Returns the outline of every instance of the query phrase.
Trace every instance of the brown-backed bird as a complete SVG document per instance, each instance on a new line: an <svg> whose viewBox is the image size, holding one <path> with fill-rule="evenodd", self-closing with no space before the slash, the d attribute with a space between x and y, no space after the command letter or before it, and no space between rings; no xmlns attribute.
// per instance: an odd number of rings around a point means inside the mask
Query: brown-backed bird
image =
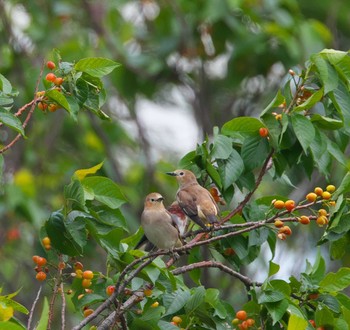
<svg viewBox="0 0 350 330"><path fill-rule="evenodd" d="M144 205L144 209L141 216L141 224L143 228L145 235L150 242L154 245L160 249L170 250L176 247L181 247L182 243L179 236L179 231L174 220L169 212L165 208L163 204L163 197L158 193L154 192L147 195Z"/></svg>
<svg viewBox="0 0 350 330"><path fill-rule="evenodd" d="M190 170L179 169L172 172L166 173L169 175L175 176L179 184L179 188L176 195L177 201L185 214L197 224L204 229L208 229L206 225L218 222L217 216L219 211L216 202L208 190L198 184L196 177Z"/></svg>

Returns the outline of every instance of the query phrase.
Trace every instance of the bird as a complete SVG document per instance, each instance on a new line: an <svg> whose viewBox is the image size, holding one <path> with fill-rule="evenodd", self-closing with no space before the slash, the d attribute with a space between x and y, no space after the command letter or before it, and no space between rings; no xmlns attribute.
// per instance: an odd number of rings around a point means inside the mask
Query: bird
<svg viewBox="0 0 350 330"><path fill-rule="evenodd" d="M164 199L162 195L154 191L146 196L144 204L144 209L141 216L141 226L143 227L144 233L148 241L159 249L170 250L183 245L179 235L179 231L175 221L170 213L164 206L163 201Z"/></svg>
<svg viewBox="0 0 350 330"><path fill-rule="evenodd" d="M193 172L183 169L178 169L173 172L167 172L168 175L175 176L179 184L179 188L176 194L176 199L179 205L186 215L202 228L208 231L208 226L218 222L218 217L219 209L213 197L210 192L199 184Z"/></svg>
<svg viewBox="0 0 350 330"><path fill-rule="evenodd" d="M189 223L189 219L185 213L182 210L177 201L174 201L167 209L176 225L179 231L179 234L181 238L186 232L188 228ZM141 239L140 240L135 247L135 249L139 249L141 248L145 250L146 251L150 251L154 249L155 245L150 242L147 238L145 234L141 237Z"/></svg>

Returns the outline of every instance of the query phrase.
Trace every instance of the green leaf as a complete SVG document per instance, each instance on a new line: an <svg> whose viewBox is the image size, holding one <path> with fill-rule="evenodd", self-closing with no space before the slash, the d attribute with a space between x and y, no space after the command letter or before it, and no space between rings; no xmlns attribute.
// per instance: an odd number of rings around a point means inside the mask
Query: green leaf
<svg viewBox="0 0 350 330"><path fill-rule="evenodd" d="M305 153L306 154L307 154L307 150L312 142L313 142L315 135L315 130L309 119L308 120L305 116L298 114L295 114L291 115L291 120L292 124L295 134L301 145Z"/></svg>
<svg viewBox="0 0 350 330"><path fill-rule="evenodd" d="M12 91L12 86L10 82L6 77L1 74L0 75L0 90L4 92L6 94L10 94Z"/></svg>
<svg viewBox="0 0 350 330"><path fill-rule="evenodd" d="M76 63L74 67L76 71L80 71L85 72L91 75L91 76L100 78L110 73L116 68L121 65L120 64L109 59L97 57L95 58L85 58L80 60Z"/></svg>
<svg viewBox="0 0 350 330"><path fill-rule="evenodd" d="M23 129L21 121L15 116L13 114L2 108L0 108L0 122L9 127L13 129L22 135L25 136L24 129Z"/></svg>
<svg viewBox="0 0 350 330"><path fill-rule="evenodd" d="M346 268L344 267L339 269L336 273L331 272L326 275L324 279L320 282L320 288L325 292L336 292L340 291L344 289L350 285L350 268Z"/></svg>
<svg viewBox="0 0 350 330"><path fill-rule="evenodd" d="M301 111L306 109L310 109L318 102L322 99L323 95L323 88L321 88L310 96L310 97L306 99L306 101L294 108L293 111Z"/></svg>
<svg viewBox="0 0 350 330"><path fill-rule="evenodd" d="M262 292L258 299L258 303L260 304L264 303L277 302L282 300L286 297L285 296L282 292L267 289Z"/></svg>
<svg viewBox="0 0 350 330"><path fill-rule="evenodd" d="M1 321L0 324L0 330L25 330L26 328L18 324L14 323L10 321Z"/></svg>
<svg viewBox="0 0 350 330"><path fill-rule="evenodd" d="M238 132L244 134L250 135L252 134L256 134L260 128L264 126L261 122L261 121L255 118L251 117L239 117L231 120L227 122L223 125L222 130L221 130L223 134L229 136L233 136Z"/></svg>
<svg viewBox="0 0 350 330"><path fill-rule="evenodd" d="M194 292L188 300L185 306L185 310L187 314L191 314L193 312L204 302L205 296L205 289L203 286L199 286L194 289Z"/></svg>
<svg viewBox="0 0 350 330"><path fill-rule="evenodd" d="M261 116L261 117L268 113L268 112L274 108L278 107L280 105L285 101L285 97L282 94L280 90L278 90L277 94L267 107L262 111Z"/></svg>
<svg viewBox="0 0 350 330"><path fill-rule="evenodd" d="M265 305L268 311L272 318L273 322L273 324L275 324L282 319L282 318L286 312L289 305L289 304L287 299L283 299L283 300L271 303L265 303Z"/></svg>
<svg viewBox="0 0 350 330"><path fill-rule="evenodd" d="M48 220L46 221L45 226L46 231L51 241L52 246L62 253L71 256L76 256L82 253L81 247L77 244L73 238L67 230L64 223L64 218L61 212L53 212Z"/></svg>
<svg viewBox="0 0 350 330"><path fill-rule="evenodd" d="M336 190L333 194L333 199L335 199L335 200L341 195L349 192L350 190L350 172L347 172L338 188Z"/></svg>
<svg viewBox="0 0 350 330"><path fill-rule="evenodd" d="M53 90L50 90L45 93L45 96L49 97L49 99L55 102L70 113L71 112L70 105L65 96L61 93L55 89L51 89Z"/></svg>
<svg viewBox="0 0 350 330"><path fill-rule="evenodd" d="M218 171L220 175L222 184L224 189L226 189L236 181L243 172L244 168L244 164L242 159L238 152L234 149L232 149L230 157L226 160L220 161Z"/></svg>
<svg viewBox="0 0 350 330"><path fill-rule="evenodd" d="M270 260L269 265L269 277L276 274L280 269L280 265L276 264Z"/></svg>
<svg viewBox="0 0 350 330"><path fill-rule="evenodd" d="M46 330L47 328L49 317L49 307L48 302L46 296L44 299L42 311L38 326L37 325L36 330Z"/></svg>
<svg viewBox="0 0 350 330"><path fill-rule="evenodd" d="M259 136L253 136L246 139L245 140L242 146L241 155L244 162L244 166L247 171L252 170L261 166L266 159L270 150L269 145L267 139L263 139Z"/></svg>
<svg viewBox="0 0 350 330"><path fill-rule="evenodd" d="M211 151L211 157L215 159L228 159L231 154L232 148L232 141L229 137L219 134L214 137L213 147Z"/></svg>
<svg viewBox="0 0 350 330"><path fill-rule="evenodd" d="M163 298L164 304L167 308L166 312L164 316L171 315L177 312L184 307L187 302L190 298L191 296L189 292L189 291L178 290L173 293L168 295L164 295ZM165 302L168 301L168 303Z"/></svg>
<svg viewBox="0 0 350 330"><path fill-rule="evenodd" d="M303 318L300 317L300 316L293 314L289 317L289 318L287 330L297 330L306 329L308 324L308 321Z"/></svg>
<svg viewBox="0 0 350 330"><path fill-rule="evenodd" d="M324 94L328 94L327 93L336 89L338 85L338 77L337 73L330 63L323 58L321 54L316 54L310 57L311 61L315 64L318 71L320 75L321 80L324 86Z"/></svg>
<svg viewBox="0 0 350 330"><path fill-rule="evenodd" d="M323 129L332 130L336 130L344 126L344 124L342 120L333 119L328 117L323 116L319 114L313 114L311 117L311 122L315 124L319 127Z"/></svg>
<svg viewBox="0 0 350 330"><path fill-rule="evenodd" d="M348 161L343 152L340 150L338 145L332 141L328 139L327 142L328 142L327 144L328 148L327 148L329 152L338 162L344 166L347 166Z"/></svg>
<svg viewBox="0 0 350 330"><path fill-rule="evenodd" d="M334 318L333 314L327 307L323 306L315 311L315 320L316 324L318 324L326 326L331 326L331 328L333 328Z"/></svg>
<svg viewBox="0 0 350 330"><path fill-rule="evenodd" d="M65 225L67 230L72 237L74 237L74 240L77 245L79 245L81 251L82 251L87 242L86 220L90 218L91 217L82 212L73 210L73 211L69 213L66 219L66 223Z"/></svg>
<svg viewBox="0 0 350 330"><path fill-rule="evenodd" d="M350 120L350 111L349 107L350 101L350 96L349 91L347 87L344 83L340 82L338 88L333 91L329 94L330 99L332 100L333 104L342 117L344 117L344 122L349 124Z"/></svg>
<svg viewBox="0 0 350 330"><path fill-rule="evenodd" d="M104 177L96 176L88 177L84 178L81 182L83 186L86 191L92 194L95 199L113 209L118 208L126 202L126 199L118 185L108 178Z"/></svg>
<svg viewBox="0 0 350 330"><path fill-rule="evenodd" d="M330 49L325 49L320 52L321 56L322 54L332 65L336 65L346 57L348 57L348 52L338 50Z"/></svg>
<svg viewBox="0 0 350 330"><path fill-rule="evenodd" d="M80 181L78 180L73 180L70 184L64 187L64 198L67 200L73 201L81 205L85 205L84 191Z"/></svg>
<svg viewBox="0 0 350 330"><path fill-rule="evenodd" d="M317 299L318 302L322 302L325 305L332 311L335 313L340 313L341 311L341 307L338 300L333 296L329 294L321 294Z"/></svg>

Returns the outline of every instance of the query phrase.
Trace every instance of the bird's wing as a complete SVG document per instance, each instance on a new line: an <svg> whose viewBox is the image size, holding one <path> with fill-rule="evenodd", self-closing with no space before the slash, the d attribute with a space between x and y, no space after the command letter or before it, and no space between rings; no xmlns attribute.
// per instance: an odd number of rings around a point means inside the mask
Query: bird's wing
<svg viewBox="0 0 350 330"><path fill-rule="evenodd" d="M177 200L180 206L186 215L190 218L197 224L204 229L208 229L207 228L200 217L198 215L198 210L196 202L196 197L192 195L185 189L181 189L177 194Z"/></svg>
<svg viewBox="0 0 350 330"><path fill-rule="evenodd" d="M154 247L154 246L147 238L145 234L141 237L141 239L140 240L135 247L135 249L139 249L143 247L144 250L147 251L151 251Z"/></svg>

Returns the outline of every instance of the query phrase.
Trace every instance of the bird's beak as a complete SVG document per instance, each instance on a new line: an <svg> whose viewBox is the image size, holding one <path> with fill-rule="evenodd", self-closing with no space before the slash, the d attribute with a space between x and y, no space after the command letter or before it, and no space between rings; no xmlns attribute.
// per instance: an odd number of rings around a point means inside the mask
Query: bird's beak
<svg viewBox="0 0 350 330"><path fill-rule="evenodd" d="M164 200L164 199L165 198L161 197L156 200L159 202L160 202Z"/></svg>
<svg viewBox="0 0 350 330"><path fill-rule="evenodd" d="M166 172L167 175L173 176L177 176L177 173L173 172Z"/></svg>

